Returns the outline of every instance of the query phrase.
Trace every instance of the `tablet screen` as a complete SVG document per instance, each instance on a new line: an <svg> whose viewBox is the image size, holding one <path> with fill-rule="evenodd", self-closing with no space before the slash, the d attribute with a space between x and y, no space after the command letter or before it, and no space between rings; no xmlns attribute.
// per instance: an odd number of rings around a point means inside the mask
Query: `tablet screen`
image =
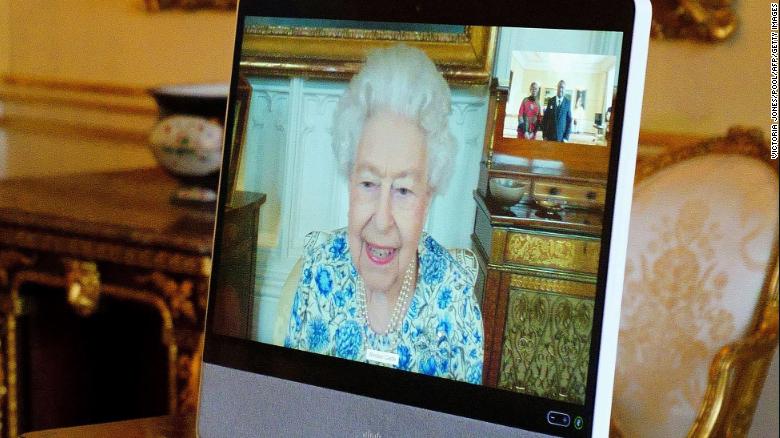
<svg viewBox="0 0 780 438"><path fill-rule="evenodd" d="M606 257L609 241L625 82L624 31L275 17L250 15L239 24L238 50L227 123L228 146L222 182L208 325L209 334L251 346L254 359L229 359L237 368L510 425L577 434L591 423L604 295ZM507 412L481 412L463 401L488 398L504 403ZM249 223L251 239L237 243L229 234ZM432 393L441 395L424 403L415 400ZM236 222L245 213L249 222Z"/></svg>

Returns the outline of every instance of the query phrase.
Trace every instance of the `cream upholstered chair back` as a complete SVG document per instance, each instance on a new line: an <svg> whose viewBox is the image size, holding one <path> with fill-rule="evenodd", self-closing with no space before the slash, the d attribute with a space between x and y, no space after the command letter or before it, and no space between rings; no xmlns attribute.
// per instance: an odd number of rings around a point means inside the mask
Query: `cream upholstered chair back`
<svg viewBox="0 0 780 438"><path fill-rule="evenodd" d="M769 149L758 132L733 129L724 137L662 155L638 165L631 219L612 416L622 436L631 437L736 436L746 432L777 340L777 305L778 179L777 162L769 160Z"/></svg>

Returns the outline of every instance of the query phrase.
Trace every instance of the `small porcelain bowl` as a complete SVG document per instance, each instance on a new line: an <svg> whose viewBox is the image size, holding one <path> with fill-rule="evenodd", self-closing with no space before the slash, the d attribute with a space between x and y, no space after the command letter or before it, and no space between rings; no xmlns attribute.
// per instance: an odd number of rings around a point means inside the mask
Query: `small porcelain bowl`
<svg viewBox="0 0 780 438"><path fill-rule="evenodd" d="M501 204L508 205L512 205L518 203L524 196L528 188L528 182L511 178L491 178L489 182L489 189L491 198Z"/></svg>
<svg viewBox="0 0 780 438"><path fill-rule="evenodd" d="M223 126L229 89L228 84L165 85L149 91L158 104L160 117L150 133L149 141L152 152L160 165L187 187L193 186L206 187L215 192L221 163L223 136Z"/></svg>

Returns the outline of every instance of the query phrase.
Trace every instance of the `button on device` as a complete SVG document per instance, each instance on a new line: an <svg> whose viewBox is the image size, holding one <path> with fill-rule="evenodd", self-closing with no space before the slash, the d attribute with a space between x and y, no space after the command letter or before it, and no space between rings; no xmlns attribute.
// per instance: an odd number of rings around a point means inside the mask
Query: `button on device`
<svg viewBox="0 0 780 438"><path fill-rule="evenodd" d="M576 416L574 420L574 427L576 430L580 430L582 429L584 425L584 421L582 417L580 416Z"/></svg>
<svg viewBox="0 0 780 438"><path fill-rule="evenodd" d="M567 414L555 411L549 411L547 414L547 420L550 424L563 427L568 427L571 422L571 417Z"/></svg>

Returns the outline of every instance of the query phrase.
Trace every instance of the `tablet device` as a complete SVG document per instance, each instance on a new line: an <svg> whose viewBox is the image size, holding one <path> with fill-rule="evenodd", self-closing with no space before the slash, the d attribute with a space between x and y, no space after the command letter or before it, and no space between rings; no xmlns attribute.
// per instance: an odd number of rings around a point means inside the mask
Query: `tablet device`
<svg viewBox="0 0 780 438"><path fill-rule="evenodd" d="M439 0L389 2L292 0L283 2L244 1L239 4L207 317L198 424L200 436L606 436L608 432L628 224L650 20L649 1L446 2Z"/></svg>

